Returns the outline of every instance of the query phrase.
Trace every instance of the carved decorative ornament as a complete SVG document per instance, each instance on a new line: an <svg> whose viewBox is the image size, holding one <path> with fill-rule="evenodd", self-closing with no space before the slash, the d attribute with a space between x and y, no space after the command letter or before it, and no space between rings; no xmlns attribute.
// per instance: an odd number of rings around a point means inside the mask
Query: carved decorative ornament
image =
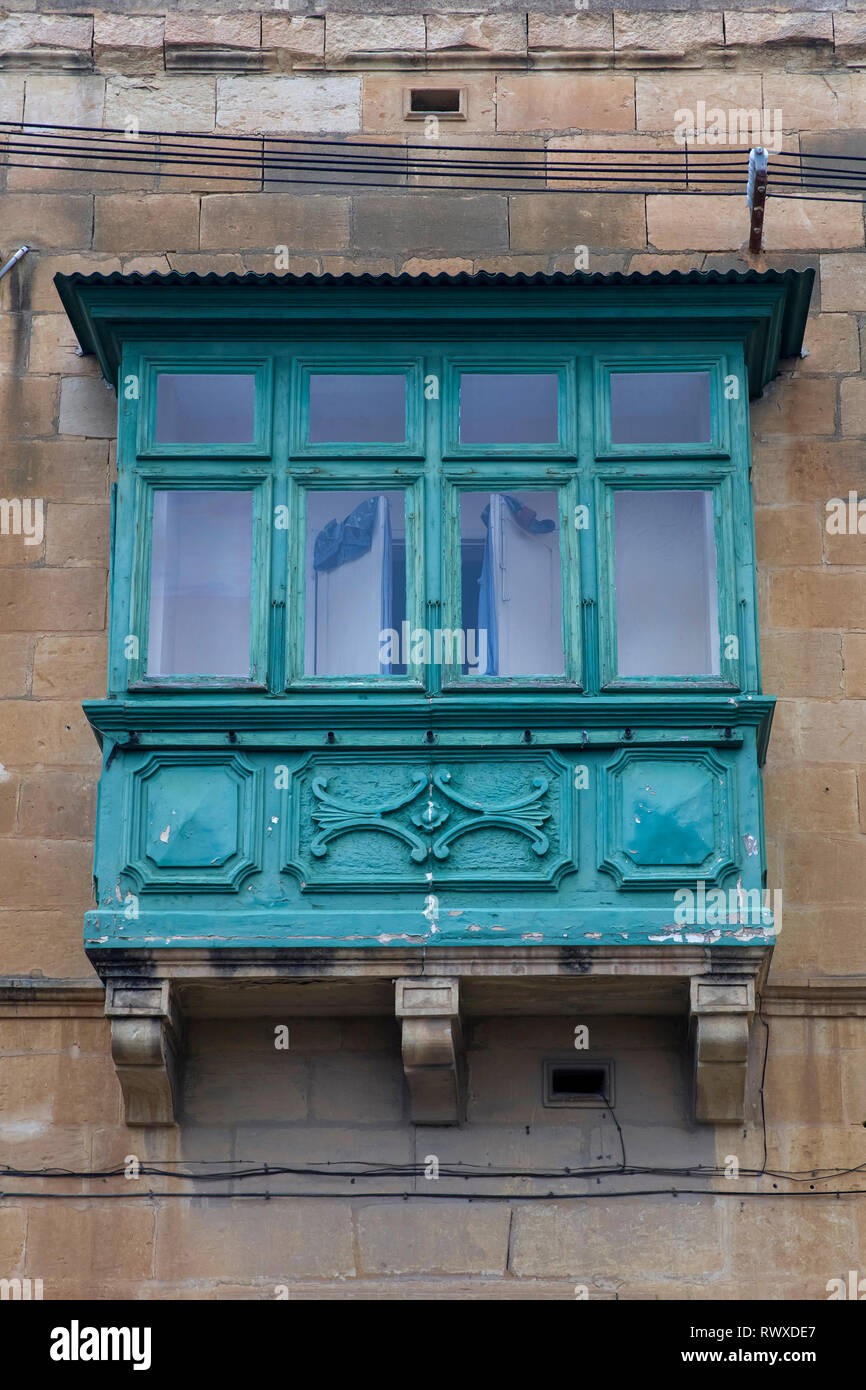
<svg viewBox="0 0 866 1390"><path fill-rule="evenodd" d="M435 757L420 765L385 753L364 761L351 754L315 755L294 773L285 804L291 838L284 866L298 873L304 887L381 889L383 885L411 888L419 886L513 886L554 887L564 870L576 867L572 855L572 812L568 768L554 753L503 756L486 752Z"/></svg>
<svg viewBox="0 0 866 1390"><path fill-rule="evenodd" d="M328 778L320 776L312 779L312 792L321 805L313 811L313 818L321 828L311 844L311 852L318 857L326 855L329 841L352 831L372 830L396 836L410 847L411 859L422 864L431 854L440 861L449 857L449 845L465 834L493 826L509 829L528 836L535 854L545 855L550 847L549 837L539 828L551 815L539 805L549 788L549 779L540 776L532 779L530 792L520 797L499 803L486 803L463 796L450 786L451 772L444 769L431 775L419 774L408 794L396 800L374 807L343 803L327 794ZM473 813L470 817L462 817L433 839L426 841L405 825L389 821L384 818L409 806L426 792L426 803L410 817L412 824L430 838L451 819L452 811L442 806L437 793Z"/></svg>

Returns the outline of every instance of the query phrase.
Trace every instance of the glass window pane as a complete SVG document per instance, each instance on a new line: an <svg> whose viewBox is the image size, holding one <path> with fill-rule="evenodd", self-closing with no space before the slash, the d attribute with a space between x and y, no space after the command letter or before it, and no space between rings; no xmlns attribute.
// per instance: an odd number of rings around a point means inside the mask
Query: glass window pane
<svg viewBox="0 0 866 1390"><path fill-rule="evenodd" d="M558 398L559 382L557 373L478 373L462 372L460 380L460 443L465 444L541 444L558 442Z"/></svg>
<svg viewBox="0 0 866 1390"><path fill-rule="evenodd" d="M469 675L563 675L564 669L562 622L560 537L557 492L550 490L513 493L463 492L460 498L460 518L463 672Z"/></svg>
<svg viewBox="0 0 866 1390"><path fill-rule="evenodd" d="M618 671L621 676L673 676L718 675L720 670L717 565L712 492L680 490L617 490L614 495L615 515L615 571Z"/></svg>
<svg viewBox="0 0 866 1390"><path fill-rule="evenodd" d="M250 675L250 629L253 501L251 490L162 490L154 490L147 674L151 676L202 674L239 677Z"/></svg>
<svg viewBox="0 0 866 1390"><path fill-rule="evenodd" d="M405 675L411 649L411 638L406 621L406 554L405 493L400 490L378 492L357 490L309 491L307 495L305 669L307 676Z"/></svg>
<svg viewBox="0 0 866 1390"><path fill-rule="evenodd" d="M406 436L406 374L335 374L313 373L309 379L309 443L345 442L366 443L403 442Z"/></svg>
<svg viewBox="0 0 866 1390"><path fill-rule="evenodd" d="M255 438L255 376L251 374L207 373L159 373L157 379L155 443L253 443Z"/></svg>
<svg viewBox="0 0 866 1390"><path fill-rule="evenodd" d="M710 377L708 372L613 372L610 378L611 438L613 444L708 443L711 439L710 398Z"/></svg>

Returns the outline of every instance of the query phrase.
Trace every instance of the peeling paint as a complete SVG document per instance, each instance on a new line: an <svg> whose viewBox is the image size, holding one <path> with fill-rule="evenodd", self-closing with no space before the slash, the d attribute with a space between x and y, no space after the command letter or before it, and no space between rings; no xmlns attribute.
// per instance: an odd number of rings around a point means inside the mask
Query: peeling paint
<svg viewBox="0 0 866 1390"><path fill-rule="evenodd" d="M759 847L757 839L752 835L747 833L743 837L744 845L748 856L753 856L758 853Z"/></svg>
<svg viewBox="0 0 866 1390"><path fill-rule="evenodd" d="M164 830L160 833L159 838L163 843L167 843L169 839L171 826L167 825Z"/></svg>
<svg viewBox="0 0 866 1390"><path fill-rule="evenodd" d="M596 932L585 932L583 937L590 939L595 939L597 940L602 938L602 933Z"/></svg>
<svg viewBox="0 0 866 1390"><path fill-rule="evenodd" d="M431 933L437 933L439 929L437 925L439 914L439 901L437 896L431 893L425 898L425 908L423 914L430 926Z"/></svg>
<svg viewBox="0 0 866 1390"><path fill-rule="evenodd" d="M521 940L526 941L543 941L543 933L532 932L534 933L523 933L521 936Z"/></svg>

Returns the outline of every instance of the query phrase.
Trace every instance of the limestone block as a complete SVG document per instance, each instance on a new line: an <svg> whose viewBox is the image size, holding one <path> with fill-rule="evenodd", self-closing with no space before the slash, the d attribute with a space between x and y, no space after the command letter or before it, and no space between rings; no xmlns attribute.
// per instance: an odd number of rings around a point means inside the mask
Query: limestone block
<svg viewBox="0 0 866 1390"><path fill-rule="evenodd" d="M217 129L241 133L352 132L360 129L361 95L361 78L350 75L298 76L289 75L221 77L217 82Z"/></svg>
<svg viewBox="0 0 866 1390"><path fill-rule="evenodd" d="M58 434L113 438L117 431L117 409L116 396L100 378L67 377L61 383L60 408Z"/></svg>

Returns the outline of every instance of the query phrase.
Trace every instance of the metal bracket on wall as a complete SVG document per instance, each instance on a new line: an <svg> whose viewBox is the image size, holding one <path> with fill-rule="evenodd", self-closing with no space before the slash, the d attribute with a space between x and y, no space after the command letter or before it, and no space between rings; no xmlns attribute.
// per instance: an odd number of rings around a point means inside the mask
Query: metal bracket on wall
<svg viewBox="0 0 866 1390"><path fill-rule="evenodd" d="M768 153L761 145L750 150L747 192L747 203L750 213L749 255L753 258L761 258L763 251L763 230L768 178Z"/></svg>
<svg viewBox="0 0 866 1390"><path fill-rule="evenodd" d="M0 269L0 279L4 278L9 271L29 252L30 247L26 245L22 245L6 262Z"/></svg>
<svg viewBox="0 0 866 1390"><path fill-rule="evenodd" d="M396 981L396 1015L402 1025L402 1053L405 1074L410 1094L412 1121L419 1125L457 1125L462 1120L465 1096L463 1042L459 1010L459 983L457 978L443 979L403 978Z"/></svg>
<svg viewBox="0 0 866 1390"><path fill-rule="evenodd" d="M176 1124L180 1093L180 1079L184 1040L183 1021L169 980L147 981L122 980L107 982L105 1012L111 1021L111 1050L124 1099L125 1121L128 1126L149 1125L167 1126Z"/></svg>

